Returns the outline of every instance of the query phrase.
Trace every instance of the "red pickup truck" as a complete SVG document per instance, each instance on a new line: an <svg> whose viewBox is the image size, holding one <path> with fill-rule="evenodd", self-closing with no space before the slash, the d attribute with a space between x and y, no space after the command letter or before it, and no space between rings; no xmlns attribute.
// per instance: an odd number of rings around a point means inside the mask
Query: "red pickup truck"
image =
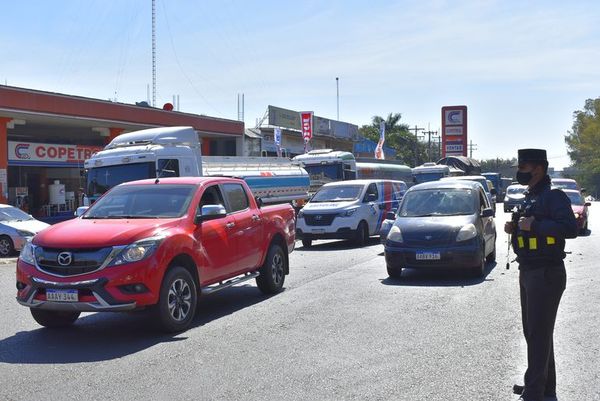
<svg viewBox="0 0 600 401"><path fill-rule="evenodd" d="M137 181L121 184L108 192L88 209L81 217L52 226L39 233L23 248L17 263L17 302L30 308L33 318L45 327L63 327L74 323L82 311L129 311L149 307L164 330L174 332L188 329L194 317L198 295L213 292L253 278L263 293L271 294L281 291L285 277L289 272L288 254L295 248L295 222L293 208L289 205L259 206L244 181L232 178L200 177L180 177Z"/></svg>

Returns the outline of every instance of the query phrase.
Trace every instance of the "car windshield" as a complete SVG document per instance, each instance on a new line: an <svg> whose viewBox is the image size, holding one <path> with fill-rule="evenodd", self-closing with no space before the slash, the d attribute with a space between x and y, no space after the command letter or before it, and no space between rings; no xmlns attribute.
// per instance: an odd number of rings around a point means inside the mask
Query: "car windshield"
<svg viewBox="0 0 600 401"><path fill-rule="evenodd" d="M145 163L134 163L122 165L118 165L99 167L95 167L88 170L87 175L87 189L86 194L91 197L100 196L113 187L125 182L150 178L154 178L156 175L155 167L153 162L147 162Z"/></svg>
<svg viewBox="0 0 600 401"><path fill-rule="evenodd" d="M30 220L34 219L31 216L19 209L14 207L2 207L0 210L0 221L21 221Z"/></svg>
<svg viewBox="0 0 600 401"><path fill-rule="evenodd" d="M314 195L310 202L333 202L350 201L357 200L362 192L363 186L357 185L335 185L337 186L323 187Z"/></svg>
<svg viewBox="0 0 600 401"><path fill-rule="evenodd" d="M585 203L583 198L580 193L576 192L566 192L566 193L570 200L572 205L582 206Z"/></svg>
<svg viewBox="0 0 600 401"><path fill-rule="evenodd" d="M456 215L465 215L474 214L476 209L474 192L469 189L431 189L427 190L409 191L405 196L398 214L401 217L447 216Z"/></svg>
<svg viewBox="0 0 600 401"><path fill-rule="evenodd" d="M92 205L88 211L82 218L86 219L153 218L174 218L182 216L187 210L194 192L195 186L189 185L147 184L149 185L129 185L116 187Z"/></svg>
<svg viewBox="0 0 600 401"><path fill-rule="evenodd" d="M552 185L560 189L565 189L578 190L577 184L575 181L565 180L552 180Z"/></svg>

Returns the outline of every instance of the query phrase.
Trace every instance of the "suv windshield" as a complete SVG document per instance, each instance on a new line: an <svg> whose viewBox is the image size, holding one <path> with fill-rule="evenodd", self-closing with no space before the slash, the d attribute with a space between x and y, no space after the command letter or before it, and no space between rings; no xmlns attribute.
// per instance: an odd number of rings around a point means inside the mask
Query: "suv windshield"
<svg viewBox="0 0 600 401"><path fill-rule="evenodd" d="M404 198L398 216L404 217L445 216L474 214L476 210L475 199L475 195L471 189L432 189L428 190L408 191Z"/></svg>
<svg viewBox="0 0 600 401"><path fill-rule="evenodd" d="M92 205L88 212L81 218L90 219L146 218L172 218L181 217L186 211L193 195L195 186L189 185L163 185L149 184L147 185L131 185L116 187Z"/></svg>
<svg viewBox="0 0 600 401"><path fill-rule="evenodd" d="M327 187L322 187L314 196L311 200L311 202L329 202L352 201L358 199L362 191L363 186L353 185L339 185L335 186Z"/></svg>
<svg viewBox="0 0 600 401"><path fill-rule="evenodd" d="M0 221L18 221L31 220L32 218L31 216L17 208L13 207L2 207L0 210Z"/></svg>

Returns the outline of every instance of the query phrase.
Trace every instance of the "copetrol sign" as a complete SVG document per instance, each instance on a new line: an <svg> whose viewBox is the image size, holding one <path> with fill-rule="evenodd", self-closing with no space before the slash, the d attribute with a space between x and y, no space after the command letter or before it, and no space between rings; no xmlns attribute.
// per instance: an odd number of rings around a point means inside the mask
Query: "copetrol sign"
<svg viewBox="0 0 600 401"><path fill-rule="evenodd" d="M84 161L90 158L93 153L102 150L102 147L96 146L69 145L61 144L51 144L24 142L8 141L8 155L9 165L43 165L59 167L73 167L82 166Z"/></svg>
<svg viewBox="0 0 600 401"><path fill-rule="evenodd" d="M467 156L467 106L444 106L442 109L442 157L451 156Z"/></svg>

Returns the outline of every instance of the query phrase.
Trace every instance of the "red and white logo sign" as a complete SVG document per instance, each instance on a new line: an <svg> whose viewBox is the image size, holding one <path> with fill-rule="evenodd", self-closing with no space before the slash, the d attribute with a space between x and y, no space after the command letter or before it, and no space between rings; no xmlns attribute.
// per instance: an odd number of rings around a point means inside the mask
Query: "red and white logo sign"
<svg viewBox="0 0 600 401"><path fill-rule="evenodd" d="M305 141L308 141L312 139L313 129L313 112L300 112L301 121L301 125L302 135Z"/></svg>
<svg viewBox="0 0 600 401"><path fill-rule="evenodd" d="M467 139L467 106L444 106L442 109L442 157L451 156L467 156Z"/></svg>
<svg viewBox="0 0 600 401"><path fill-rule="evenodd" d="M9 161L28 162L32 164L41 164L45 163L69 165L82 165L85 160L90 158L93 153L103 149L99 146L89 146L73 145L36 143L8 141L8 156Z"/></svg>

